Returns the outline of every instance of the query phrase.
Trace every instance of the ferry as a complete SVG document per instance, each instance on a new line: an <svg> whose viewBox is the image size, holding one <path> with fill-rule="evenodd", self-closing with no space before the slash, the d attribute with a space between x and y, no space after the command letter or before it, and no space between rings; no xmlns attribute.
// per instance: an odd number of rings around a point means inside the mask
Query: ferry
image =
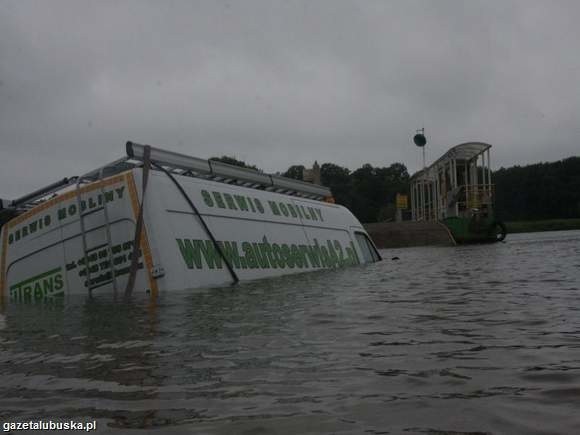
<svg viewBox="0 0 580 435"><path fill-rule="evenodd" d="M154 297L161 292L221 285L303 272L352 266L381 260L381 256L361 224L347 208L334 203L330 189L322 186L210 160L201 159L151 146L127 142L125 157L78 177L67 178L14 200L0 200L0 301L44 301L57 299L70 294L96 294L111 293L125 296L144 291Z"/></svg>
<svg viewBox="0 0 580 435"><path fill-rule="evenodd" d="M415 173L411 178L411 198L412 220L436 222L443 224L455 242L460 244L504 241L507 233L505 224L497 218L495 211L495 186L492 182L491 157L490 152L492 145L482 142L467 142L452 147L431 165ZM424 136L417 134L415 142L418 146L424 147L426 142Z"/></svg>

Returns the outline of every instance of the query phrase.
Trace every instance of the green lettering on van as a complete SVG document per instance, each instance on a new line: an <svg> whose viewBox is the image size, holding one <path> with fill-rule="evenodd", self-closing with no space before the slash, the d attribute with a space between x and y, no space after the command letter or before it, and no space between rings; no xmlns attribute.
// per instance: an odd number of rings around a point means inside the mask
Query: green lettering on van
<svg viewBox="0 0 580 435"><path fill-rule="evenodd" d="M181 256L187 268L192 269L202 269L206 266L210 269L222 269L225 259L234 269L320 268L333 268L361 264L353 242L349 240L349 245L343 246L339 240L326 240L322 244L314 237L312 245L303 244L299 245L284 243L270 243L265 235L261 242L237 241L217 241L217 247L212 240L186 239L176 239ZM59 282L55 279L54 283L55 289Z"/></svg>
<svg viewBox="0 0 580 435"><path fill-rule="evenodd" d="M176 239L179 249L186 266L190 269L196 268L201 269L202 267L201 254L198 246L194 247L191 241L187 239L184 240L180 239Z"/></svg>
<svg viewBox="0 0 580 435"><path fill-rule="evenodd" d="M207 190L201 190L202 197L204 201L205 204L209 207L213 207L214 205L214 203L210 194Z"/></svg>
<svg viewBox="0 0 580 435"><path fill-rule="evenodd" d="M277 216L281 215L277 204L273 201L268 201L268 203L273 214Z"/></svg>
<svg viewBox="0 0 580 435"><path fill-rule="evenodd" d="M237 210L236 203L235 205L234 199L231 194L225 193L223 193L223 196L227 205L228 208L232 210Z"/></svg>
<svg viewBox="0 0 580 435"><path fill-rule="evenodd" d="M241 195L234 195L235 200L240 210L244 211L248 211L248 204L245 197Z"/></svg>
<svg viewBox="0 0 580 435"><path fill-rule="evenodd" d="M13 300L22 301L49 299L56 296L64 296L64 279L62 273L62 268L58 267L15 284L10 287L10 296Z"/></svg>

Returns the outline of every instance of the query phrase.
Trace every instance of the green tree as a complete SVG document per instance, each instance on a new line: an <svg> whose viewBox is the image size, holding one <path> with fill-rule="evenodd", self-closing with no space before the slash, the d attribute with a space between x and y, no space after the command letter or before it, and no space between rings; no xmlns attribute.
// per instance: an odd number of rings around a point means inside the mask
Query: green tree
<svg viewBox="0 0 580 435"><path fill-rule="evenodd" d="M303 180L303 172L305 168L303 165L294 165L289 167L287 171L282 174L285 178L286 177L298 180Z"/></svg>
<svg viewBox="0 0 580 435"><path fill-rule="evenodd" d="M405 165L399 163L395 163L387 167L374 167L370 164L366 164L352 173L352 182L353 186L352 197L352 212L363 222L374 222L382 220L394 218L395 210L394 204L397 193L407 193L409 190L409 175Z"/></svg>
<svg viewBox="0 0 580 435"><path fill-rule="evenodd" d="M225 156L225 155L221 157L211 157L209 160L217 161L228 164L241 167L248 168L256 170L259 170L256 166L247 164L246 162L239 160L234 157L230 156Z"/></svg>
<svg viewBox="0 0 580 435"><path fill-rule="evenodd" d="M343 205L349 208L351 207L352 199L352 187L349 169L337 165L332 163L323 163L320 168L321 174L321 183L325 186L330 188L336 203Z"/></svg>
<svg viewBox="0 0 580 435"><path fill-rule="evenodd" d="M568 218L575 218L580 217L580 157L573 157L550 163L541 163L524 166L516 166L508 168L501 168L492 175L496 193L495 202L497 215L503 220L522 220Z"/></svg>

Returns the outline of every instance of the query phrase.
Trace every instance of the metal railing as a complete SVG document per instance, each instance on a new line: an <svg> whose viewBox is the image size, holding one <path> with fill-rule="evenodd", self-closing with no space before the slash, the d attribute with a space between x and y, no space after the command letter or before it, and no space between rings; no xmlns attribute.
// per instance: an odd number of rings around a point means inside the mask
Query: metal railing
<svg viewBox="0 0 580 435"><path fill-rule="evenodd" d="M463 186L458 195L458 202L459 209L468 209L466 210L485 208L492 206L495 195L495 184L479 184L477 185L471 185Z"/></svg>

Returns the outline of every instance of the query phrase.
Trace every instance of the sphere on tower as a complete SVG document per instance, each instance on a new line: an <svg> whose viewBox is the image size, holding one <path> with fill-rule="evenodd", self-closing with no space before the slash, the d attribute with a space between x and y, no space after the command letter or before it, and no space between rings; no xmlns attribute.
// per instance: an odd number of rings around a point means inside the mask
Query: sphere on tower
<svg viewBox="0 0 580 435"><path fill-rule="evenodd" d="M417 133L413 138L413 140L416 146L420 147L424 147L426 145L427 141L425 136L423 135L425 134Z"/></svg>

